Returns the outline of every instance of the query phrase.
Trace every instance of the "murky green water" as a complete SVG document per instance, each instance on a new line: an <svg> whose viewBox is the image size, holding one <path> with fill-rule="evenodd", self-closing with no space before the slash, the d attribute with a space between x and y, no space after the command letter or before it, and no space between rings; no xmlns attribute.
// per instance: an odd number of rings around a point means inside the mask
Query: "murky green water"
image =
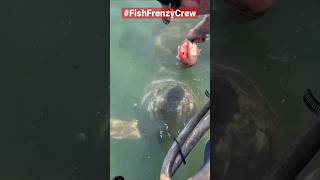
<svg viewBox="0 0 320 180"><path fill-rule="evenodd" d="M0 156L0 179L16 179L23 180L27 179L42 180L59 179L63 180L82 179L99 179L97 169L101 168L97 163L97 140L100 136L101 122L106 109L107 100L108 72L106 71L107 63L106 13L105 2L79 1L58 1L46 2L38 0L34 0L27 2L18 0L3 2L0 7L1 20L0 36L1 108L0 137L1 141Z"/></svg>
<svg viewBox="0 0 320 180"><path fill-rule="evenodd" d="M213 44L213 57L216 62L239 69L255 80L258 85L264 94L275 108L279 116L279 125L283 146L281 151L286 151L289 147L301 133L311 126L315 119L313 115L305 106L301 98L308 88L312 89L320 98L320 84L318 79L320 52L319 54L318 47L320 27L319 20L319 3L311 0L304 1L292 0L282 0L276 2L274 8L263 17L249 23L239 24L234 24L220 20L223 15L217 11L212 38ZM300 178L313 169L320 166L319 156L311 162Z"/></svg>
<svg viewBox="0 0 320 180"><path fill-rule="evenodd" d="M160 19L144 20L125 20L121 19L121 7L160 7L156 1L123 1L111 0L111 30L110 34L111 38L110 81L110 117L123 120L138 119L141 124L137 105L139 106L141 101L143 89L149 83L153 80L164 78L172 78L185 83L191 88L196 96L197 102L197 106L200 107L205 103L206 99L204 91L210 88L209 81L210 70L209 51L209 41L201 45L202 53L198 64L189 69L184 69L176 65L176 58L177 46L181 44L184 39L189 27L196 24L199 20L173 20L169 26L164 25ZM167 149L161 148L161 141L151 141L144 138L140 140L119 140L111 139L110 144L110 172L111 178L117 175L121 175L128 179L158 179L160 174L161 166L166 153ZM192 152L187 159L187 165L183 165L177 172L176 179L185 179L193 175L200 166L203 160L204 141L208 139L208 134ZM171 53L164 55L167 50L158 50L162 47L156 44L156 37L164 32L171 32L170 36L164 34L161 38L165 41L164 46Z"/></svg>

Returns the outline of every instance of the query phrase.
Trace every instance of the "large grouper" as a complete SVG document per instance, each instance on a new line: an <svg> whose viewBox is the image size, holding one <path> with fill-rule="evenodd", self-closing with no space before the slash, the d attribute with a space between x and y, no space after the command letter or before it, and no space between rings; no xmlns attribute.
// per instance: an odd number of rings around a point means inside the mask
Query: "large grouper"
<svg viewBox="0 0 320 180"><path fill-rule="evenodd" d="M244 74L234 69L217 64L213 65L214 98L213 102L214 108L213 119L214 123L212 128L214 136L213 156L214 168L213 180L243 180L254 179L258 180L265 176L272 166L278 156L279 146L279 137L277 127L277 115L268 101L257 87L252 79L247 78Z"/></svg>

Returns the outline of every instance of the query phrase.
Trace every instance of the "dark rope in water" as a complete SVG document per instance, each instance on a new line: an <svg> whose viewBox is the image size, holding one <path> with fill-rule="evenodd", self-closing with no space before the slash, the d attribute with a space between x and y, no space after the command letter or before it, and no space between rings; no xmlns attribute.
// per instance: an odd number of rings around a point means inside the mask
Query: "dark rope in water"
<svg viewBox="0 0 320 180"><path fill-rule="evenodd" d="M179 152L182 159L183 164L186 164L185 158L182 152L181 145L180 144L175 137L173 137L175 142L177 143Z"/></svg>

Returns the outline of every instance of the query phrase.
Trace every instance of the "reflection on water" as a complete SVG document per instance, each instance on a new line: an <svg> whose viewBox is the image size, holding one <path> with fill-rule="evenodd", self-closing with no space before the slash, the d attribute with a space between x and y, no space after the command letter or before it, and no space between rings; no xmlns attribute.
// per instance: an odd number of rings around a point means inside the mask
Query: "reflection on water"
<svg viewBox="0 0 320 180"><path fill-rule="evenodd" d="M302 96L309 87L317 94L320 95L320 85L316 79L319 65L320 54L317 50L318 42L320 38L319 31L320 26L319 21L319 3L311 0L304 1L292 0L285 0L283 1L278 1L273 9L262 17L249 23L237 24L224 21L222 12L215 11L215 28L212 36L213 44L213 54L215 62L230 66L244 72L254 80L275 109L279 116L279 121L278 123L281 135L282 145L282 151L286 151L298 136L309 127L314 121L313 115L305 107L302 101ZM312 161L304 172L299 178L301 179L314 168L320 165L319 157Z"/></svg>
<svg viewBox="0 0 320 180"><path fill-rule="evenodd" d="M150 20L123 20L120 13L122 7L159 7L160 5L155 1L121 1L111 0L111 35L110 86L110 117L126 121L137 119L141 126L150 120L140 114L140 106L145 88L154 80L171 79L184 83L191 89L195 97L197 107L201 107L206 100L205 90L209 88L209 41L201 45L202 53L197 64L193 67L188 69L183 69L176 65L176 59L177 47L182 43L189 28L196 24L198 20L173 20L168 26L164 25L160 19ZM171 142L164 146L160 138L160 133L155 133L151 136L144 136L140 139L136 140L123 140L111 139L110 144L110 174L111 178L117 175L121 175L128 179L159 179L162 162ZM204 145L210 134L207 134L188 157L186 166L182 166L178 171L175 177L177 179L185 179L193 175L202 164ZM148 130L158 131L159 127L153 127L153 123L148 123Z"/></svg>

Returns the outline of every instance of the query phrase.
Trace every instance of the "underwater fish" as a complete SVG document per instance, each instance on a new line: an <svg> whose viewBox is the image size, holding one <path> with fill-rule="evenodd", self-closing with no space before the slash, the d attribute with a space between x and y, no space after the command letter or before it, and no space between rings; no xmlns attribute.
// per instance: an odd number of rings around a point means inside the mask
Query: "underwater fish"
<svg viewBox="0 0 320 180"><path fill-rule="evenodd" d="M201 50L199 48L196 43L192 43L191 41L187 40L185 40L180 47L179 45L178 48L178 55L176 56L177 58L180 62L188 67L190 67L195 64L196 64L199 55Z"/></svg>

